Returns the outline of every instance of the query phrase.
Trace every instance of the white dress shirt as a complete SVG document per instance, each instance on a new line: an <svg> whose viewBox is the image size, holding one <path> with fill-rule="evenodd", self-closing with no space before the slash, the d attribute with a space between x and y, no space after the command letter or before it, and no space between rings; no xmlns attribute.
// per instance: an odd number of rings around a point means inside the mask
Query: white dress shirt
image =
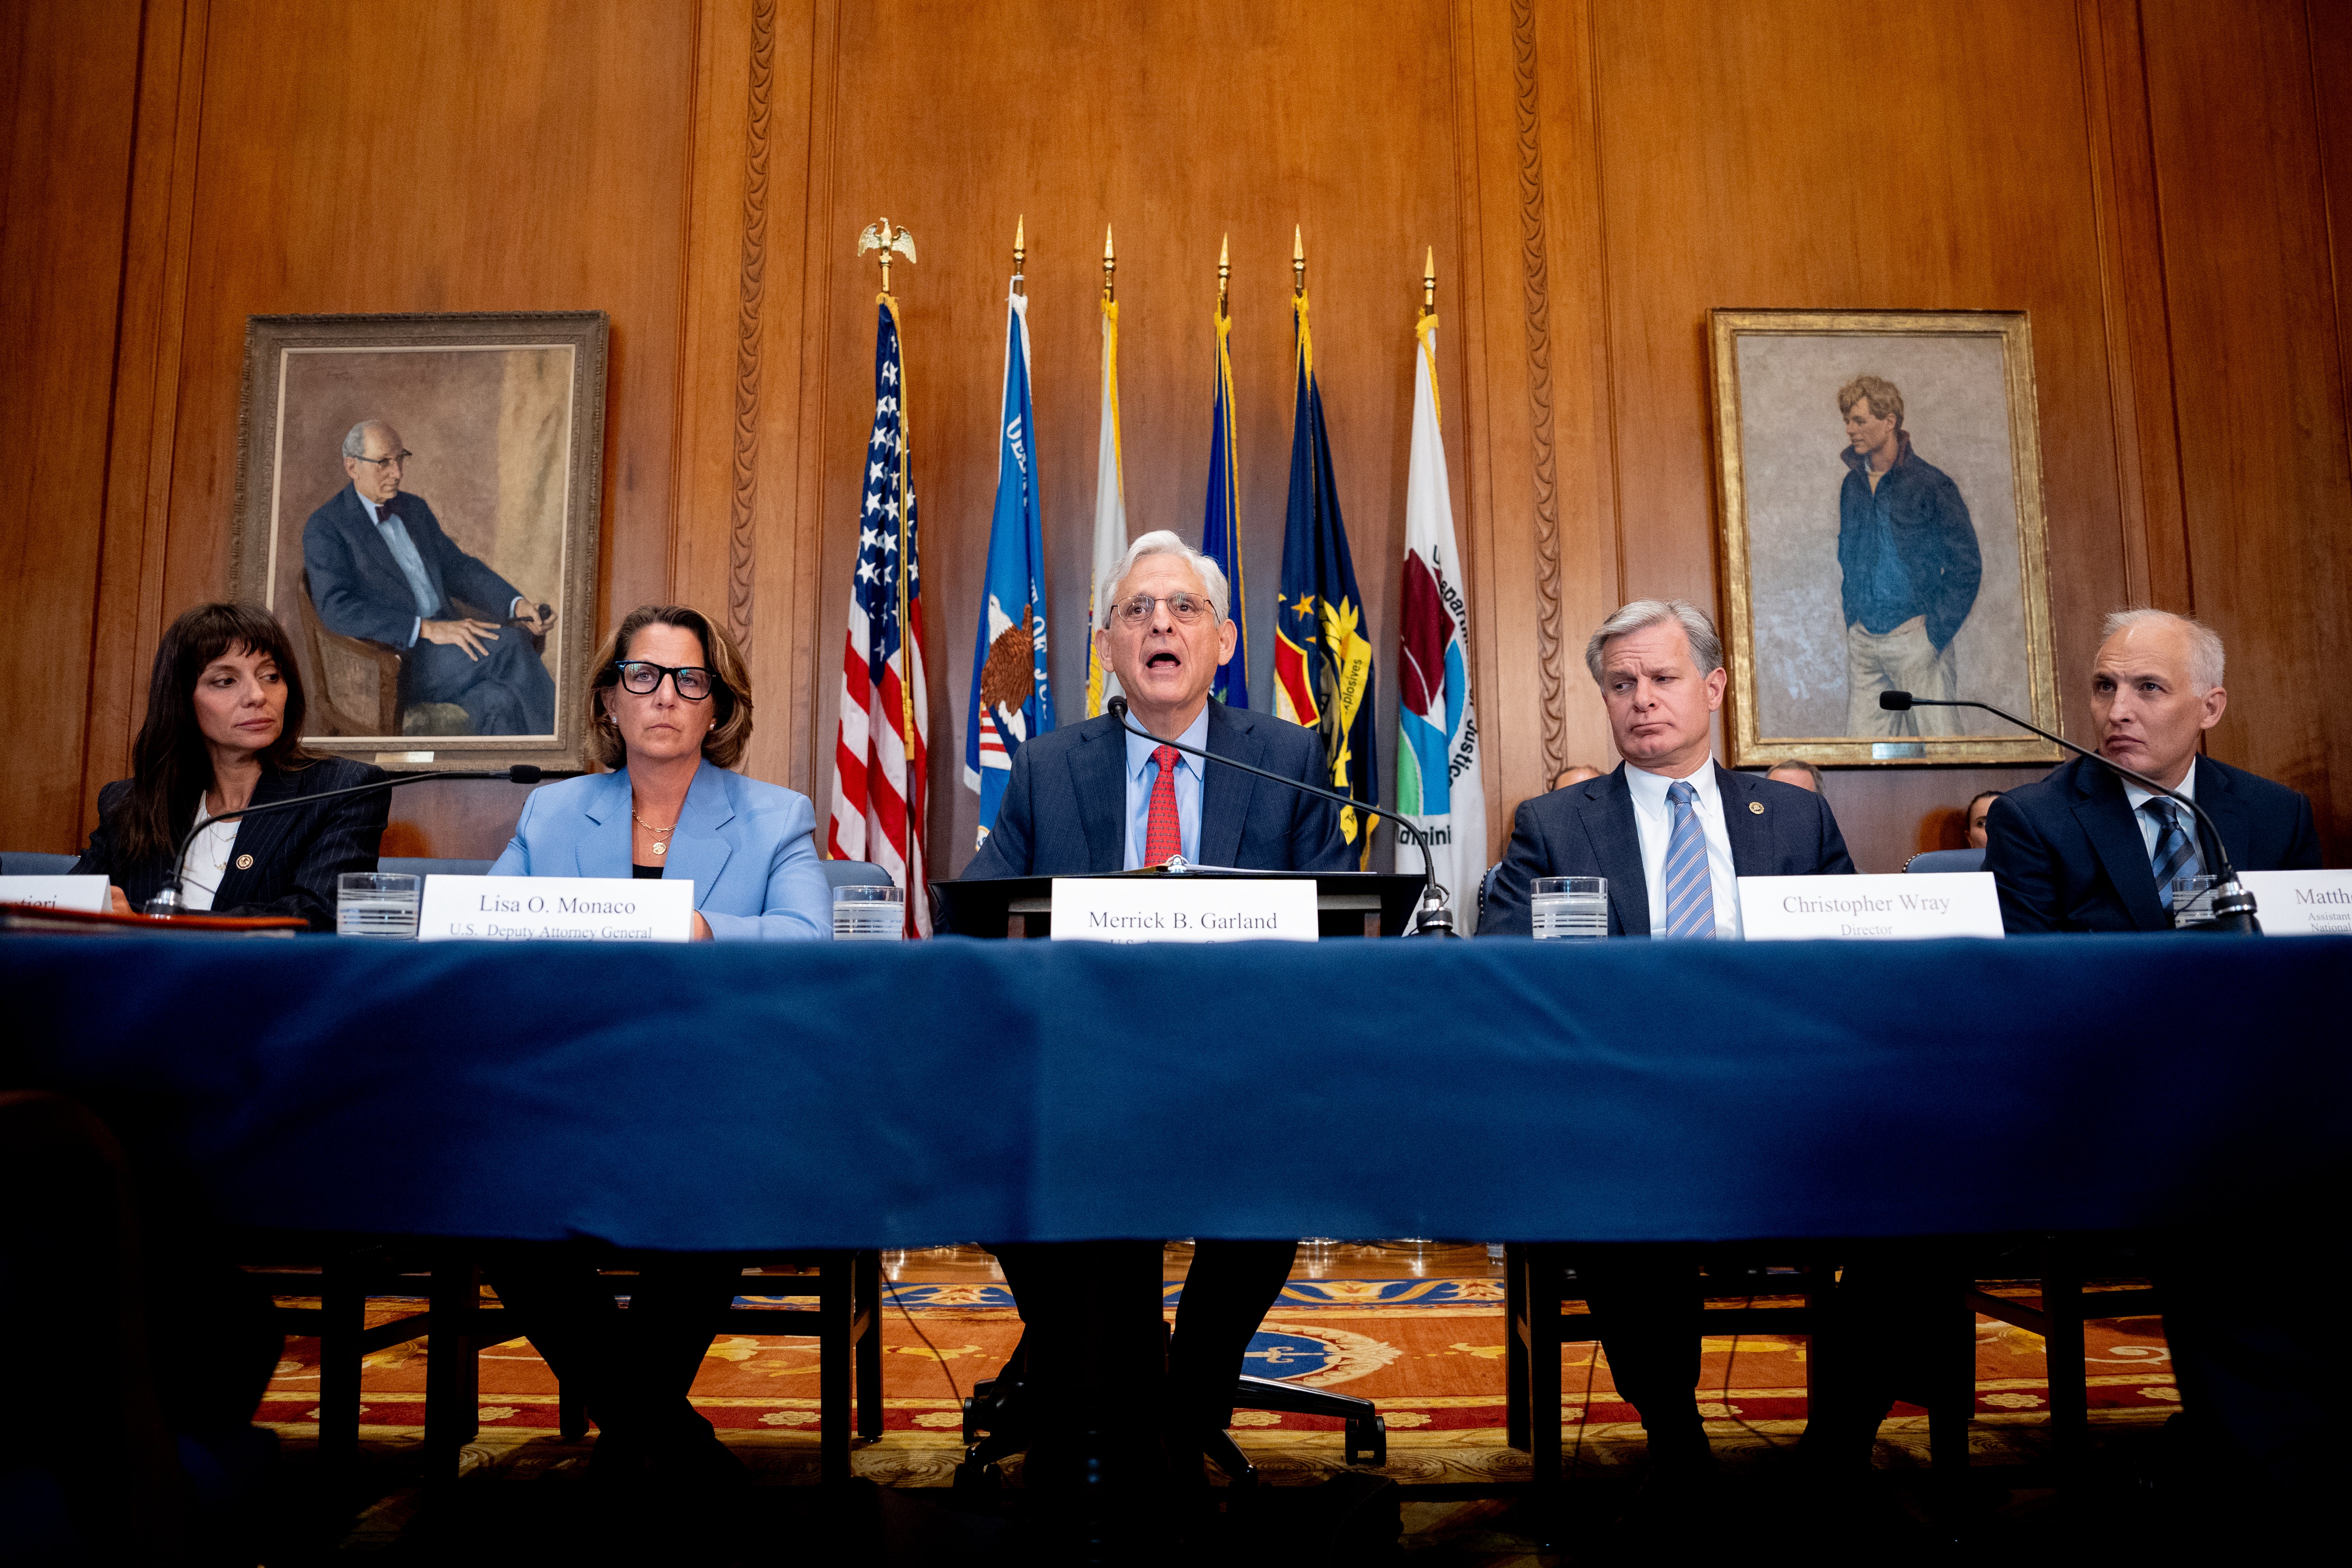
<svg viewBox="0 0 2352 1568"><path fill-rule="evenodd" d="M195 837L186 853L182 874L181 896L182 907L188 911L210 911L219 882L223 881L242 819L238 818L215 823ZM206 816L202 795L190 822L191 829Z"/></svg>
<svg viewBox="0 0 2352 1568"><path fill-rule="evenodd" d="M2160 832L2156 820L2141 808L2150 800L2163 798L2118 775L2152 866ZM2210 874L2210 868L2204 864L2205 849L2195 815L2176 806L2174 812L2196 855L2189 874ZM2193 757L2190 767L2175 789L2179 795L2193 801L2196 795L2197 767Z"/></svg>
<svg viewBox="0 0 2352 1568"><path fill-rule="evenodd" d="M1672 810L1666 797L1669 787L1678 781L1691 784L1696 797L1695 809L1704 835L1715 906L1716 937L1732 941L1740 937L1737 877L1713 763L1711 757L1684 782L1626 763L1624 771L1633 805L1648 896L1651 934L1662 935L1666 926L1664 867L1672 828Z"/></svg>
<svg viewBox="0 0 2352 1568"><path fill-rule="evenodd" d="M1150 795L1159 776L1154 743L1125 731L1126 804L1125 868L1132 870L1150 863L1143 858L1148 835ZM1189 862L1198 862L1203 791L1202 761L1188 753L1179 752L1174 785L1183 857ZM1206 704L1185 731L1171 739L1205 751L1208 722Z"/></svg>
<svg viewBox="0 0 2352 1568"><path fill-rule="evenodd" d="M409 584L418 611L406 647L414 647L421 632L422 617L440 608L425 568L402 518L396 512L387 515L380 504L362 495L359 500ZM509 606L509 615L519 615L524 601L518 595Z"/></svg>

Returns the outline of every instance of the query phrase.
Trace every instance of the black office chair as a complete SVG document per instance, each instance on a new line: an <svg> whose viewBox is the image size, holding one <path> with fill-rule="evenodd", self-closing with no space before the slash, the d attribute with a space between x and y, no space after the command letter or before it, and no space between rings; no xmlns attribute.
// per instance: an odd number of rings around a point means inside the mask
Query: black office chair
<svg viewBox="0 0 2352 1568"><path fill-rule="evenodd" d="M79 858L75 856L32 852L0 852L0 875L16 876L59 876L68 874Z"/></svg>

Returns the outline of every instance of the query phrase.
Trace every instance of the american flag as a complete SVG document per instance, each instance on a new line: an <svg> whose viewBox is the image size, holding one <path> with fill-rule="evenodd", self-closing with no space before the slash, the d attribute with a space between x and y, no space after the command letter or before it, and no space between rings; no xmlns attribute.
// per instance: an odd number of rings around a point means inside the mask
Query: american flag
<svg viewBox="0 0 2352 1568"><path fill-rule="evenodd" d="M909 936L929 935L931 927L922 837L927 795L927 710L914 492L903 403L902 357L895 301L885 295L879 303L876 355L876 409L861 489L860 539L848 615L837 736L835 784L828 840L832 858L874 861L905 889Z"/></svg>

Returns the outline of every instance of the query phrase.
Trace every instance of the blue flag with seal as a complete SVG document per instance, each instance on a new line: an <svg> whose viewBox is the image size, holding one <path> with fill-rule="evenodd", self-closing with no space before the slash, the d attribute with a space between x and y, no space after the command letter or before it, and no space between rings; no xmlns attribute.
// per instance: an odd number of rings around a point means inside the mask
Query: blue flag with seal
<svg viewBox="0 0 2352 1568"><path fill-rule="evenodd" d="M1247 709L1248 644L1245 614L1248 599L1240 526L1233 404L1233 377L1229 345L1231 321L1223 289L1213 320L1215 377L1213 430L1202 552L1220 566L1229 583L1230 616L1238 632L1234 653L1219 670L1211 695L1229 708Z"/></svg>
<svg viewBox="0 0 2352 1568"><path fill-rule="evenodd" d="M1276 716L1320 731L1331 788L1374 805L1380 803L1374 720L1377 707L1374 655L1339 503L1328 435L1314 370L1307 295L1302 287L1296 294L1296 406L1285 543L1276 603ZM1341 808L1340 826L1361 867L1369 858L1373 821L1360 821L1354 808Z"/></svg>
<svg viewBox="0 0 2352 1568"><path fill-rule="evenodd" d="M1013 758L1026 741L1055 727L1049 681L1041 520L1034 453L1027 300L1017 289L1009 292L1006 354L999 437L999 474L976 639L967 727L964 783L980 796L976 842L986 840L1009 779Z"/></svg>

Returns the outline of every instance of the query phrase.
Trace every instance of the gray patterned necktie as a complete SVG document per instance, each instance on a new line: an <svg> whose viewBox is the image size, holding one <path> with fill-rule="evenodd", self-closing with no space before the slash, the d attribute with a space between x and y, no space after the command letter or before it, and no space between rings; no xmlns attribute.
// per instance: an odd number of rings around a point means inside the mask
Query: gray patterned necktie
<svg viewBox="0 0 2352 1568"><path fill-rule="evenodd" d="M1717 929L1713 893L1703 829L1696 813L1696 790L1687 781L1677 781L1667 790L1671 825L1664 871L1666 937L1714 937Z"/></svg>

